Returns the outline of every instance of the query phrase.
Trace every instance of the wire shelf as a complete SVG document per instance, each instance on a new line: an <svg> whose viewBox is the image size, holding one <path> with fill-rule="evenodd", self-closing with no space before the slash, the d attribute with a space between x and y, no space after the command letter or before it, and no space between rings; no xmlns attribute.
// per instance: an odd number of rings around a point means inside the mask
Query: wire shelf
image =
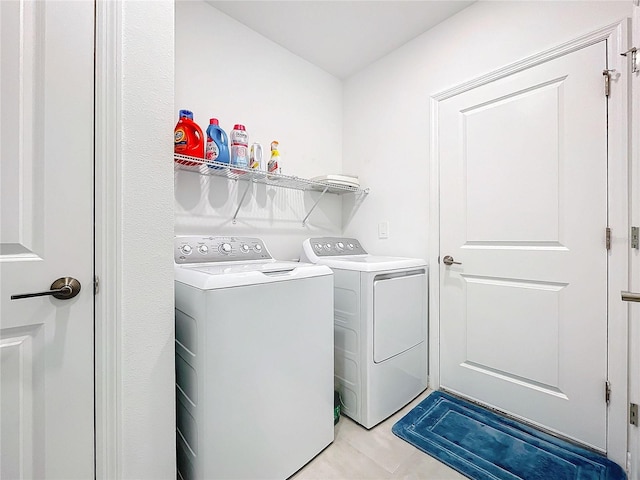
<svg viewBox="0 0 640 480"><path fill-rule="evenodd" d="M194 172L202 175L222 177L232 180L240 180L280 187L299 190L313 190L325 193L342 194L348 193L363 194L369 193L369 189L331 183L314 181L299 177L272 173L234 166L224 163L213 161L208 161L196 157L174 154L174 161L175 169Z"/></svg>

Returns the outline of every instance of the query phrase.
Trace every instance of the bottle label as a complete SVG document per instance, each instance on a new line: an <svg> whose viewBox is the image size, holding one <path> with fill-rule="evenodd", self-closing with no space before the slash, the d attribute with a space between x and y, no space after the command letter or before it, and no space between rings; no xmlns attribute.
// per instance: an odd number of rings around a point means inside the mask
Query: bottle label
<svg viewBox="0 0 640 480"><path fill-rule="evenodd" d="M177 147L181 147L186 146L187 142L187 137L185 131L181 128L179 128L175 130L174 135L174 148Z"/></svg>
<svg viewBox="0 0 640 480"><path fill-rule="evenodd" d="M219 154L219 150L218 146L213 140L209 139L207 142L206 146L205 155L205 159L209 160L214 161L218 158Z"/></svg>
<svg viewBox="0 0 640 480"><path fill-rule="evenodd" d="M255 170L260 169L262 162L262 147L259 143L255 143L251 145L250 154L250 168Z"/></svg>
<svg viewBox="0 0 640 480"><path fill-rule="evenodd" d="M233 130L231 134L231 145L241 145L248 146L248 135L246 131L240 130Z"/></svg>
<svg viewBox="0 0 640 480"><path fill-rule="evenodd" d="M240 158L245 158L246 160L247 154L247 148L244 146L234 145L232 148L232 152L234 156Z"/></svg>
<svg viewBox="0 0 640 480"><path fill-rule="evenodd" d="M248 154L246 146L236 145L231 146L231 164L239 166L245 168L248 166Z"/></svg>

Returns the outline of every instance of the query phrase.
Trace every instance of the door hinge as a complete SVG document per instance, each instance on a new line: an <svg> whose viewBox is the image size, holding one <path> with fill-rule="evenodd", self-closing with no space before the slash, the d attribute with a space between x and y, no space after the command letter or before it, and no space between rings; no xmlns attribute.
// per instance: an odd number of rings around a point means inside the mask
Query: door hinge
<svg viewBox="0 0 640 480"><path fill-rule="evenodd" d="M611 228L606 226L605 239L606 250L611 250Z"/></svg>
<svg viewBox="0 0 640 480"><path fill-rule="evenodd" d="M631 59L632 69L632 73L636 73L638 72L637 59L637 47L633 47L631 48L625 52L620 54L621 56L625 56L626 58L630 53Z"/></svg>
<svg viewBox="0 0 640 480"><path fill-rule="evenodd" d="M611 386L609 381L605 381L605 401L608 406L610 404L611 392Z"/></svg>
<svg viewBox="0 0 640 480"><path fill-rule="evenodd" d="M98 276L94 276L94 280L93 284L94 288L94 295L97 295L99 291L99 278Z"/></svg>
<svg viewBox="0 0 640 480"><path fill-rule="evenodd" d="M611 73L615 71L616 70L610 69L606 69L602 72L604 79L604 92L606 97L609 97L610 95Z"/></svg>
<svg viewBox="0 0 640 480"><path fill-rule="evenodd" d="M629 416L629 421L631 425L638 426L638 405L633 403L630 403Z"/></svg>
<svg viewBox="0 0 640 480"><path fill-rule="evenodd" d="M640 249L640 228L632 225L631 230L631 248L636 249Z"/></svg>

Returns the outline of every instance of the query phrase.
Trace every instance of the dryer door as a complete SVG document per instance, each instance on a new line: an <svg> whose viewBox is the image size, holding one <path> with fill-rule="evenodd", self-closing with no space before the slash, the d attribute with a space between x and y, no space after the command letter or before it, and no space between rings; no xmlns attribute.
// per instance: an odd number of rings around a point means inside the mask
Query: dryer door
<svg viewBox="0 0 640 480"><path fill-rule="evenodd" d="M373 299L374 306L373 317L373 347L374 363L380 363L413 347L426 340L426 275L424 270L378 275L374 278Z"/></svg>

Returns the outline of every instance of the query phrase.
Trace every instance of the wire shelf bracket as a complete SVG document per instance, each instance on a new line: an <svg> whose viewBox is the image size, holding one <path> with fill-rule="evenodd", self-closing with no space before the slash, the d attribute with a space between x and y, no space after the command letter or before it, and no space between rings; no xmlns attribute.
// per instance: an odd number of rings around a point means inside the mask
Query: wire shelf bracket
<svg viewBox="0 0 640 480"><path fill-rule="evenodd" d="M309 211L305 217L302 221L302 226L306 226L306 221L309 217L318 204L320 200L324 195L327 191L329 187L325 185L325 187L320 195L316 200L314 204Z"/></svg>

